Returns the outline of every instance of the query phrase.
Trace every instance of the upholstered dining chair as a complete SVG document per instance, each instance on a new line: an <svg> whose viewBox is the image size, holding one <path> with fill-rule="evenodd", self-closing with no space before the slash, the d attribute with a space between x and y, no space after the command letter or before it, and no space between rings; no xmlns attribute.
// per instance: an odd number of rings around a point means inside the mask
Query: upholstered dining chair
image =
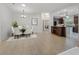
<svg viewBox="0 0 79 59"><path fill-rule="evenodd" d="M24 34L29 35L31 35L33 31L33 28L29 27L26 27L26 30Z"/></svg>
<svg viewBox="0 0 79 59"><path fill-rule="evenodd" d="M12 31L14 38L15 38L19 37L22 33L22 31L21 33L18 27L12 27Z"/></svg>

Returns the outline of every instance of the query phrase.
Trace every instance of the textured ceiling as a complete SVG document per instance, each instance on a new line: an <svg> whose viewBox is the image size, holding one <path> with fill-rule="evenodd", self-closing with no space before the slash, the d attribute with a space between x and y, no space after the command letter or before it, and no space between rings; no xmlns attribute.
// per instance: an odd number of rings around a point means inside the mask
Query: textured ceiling
<svg viewBox="0 0 79 59"><path fill-rule="evenodd" d="M79 4L73 3L25 3L26 7L22 7L21 4L23 3L16 3L14 4L7 4L10 9L15 12L22 12L23 8L24 10L24 12L27 13L37 13L48 12L52 13L60 10L63 9L74 6L79 5Z"/></svg>

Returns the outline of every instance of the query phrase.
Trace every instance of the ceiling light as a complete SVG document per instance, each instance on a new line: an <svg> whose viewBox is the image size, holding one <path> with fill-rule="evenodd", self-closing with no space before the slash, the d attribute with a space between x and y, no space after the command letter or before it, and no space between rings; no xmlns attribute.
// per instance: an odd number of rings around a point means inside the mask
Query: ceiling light
<svg viewBox="0 0 79 59"><path fill-rule="evenodd" d="M26 7L26 5L24 4L21 5L24 7Z"/></svg>
<svg viewBox="0 0 79 59"><path fill-rule="evenodd" d="M22 18L23 18L27 17L24 15L19 16Z"/></svg>

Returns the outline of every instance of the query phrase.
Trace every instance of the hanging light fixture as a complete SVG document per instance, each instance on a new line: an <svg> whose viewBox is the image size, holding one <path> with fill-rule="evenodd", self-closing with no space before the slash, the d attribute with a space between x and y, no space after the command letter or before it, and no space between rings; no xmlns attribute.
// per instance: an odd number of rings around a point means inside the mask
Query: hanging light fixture
<svg viewBox="0 0 79 59"><path fill-rule="evenodd" d="M22 13L21 18L25 18L27 16L24 15L24 8L22 12L23 12L23 15Z"/></svg>

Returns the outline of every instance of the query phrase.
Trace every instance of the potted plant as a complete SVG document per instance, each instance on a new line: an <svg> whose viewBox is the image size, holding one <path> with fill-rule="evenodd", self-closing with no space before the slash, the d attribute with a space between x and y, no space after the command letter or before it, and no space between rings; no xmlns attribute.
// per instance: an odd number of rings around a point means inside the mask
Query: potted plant
<svg viewBox="0 0 79 59"><path fill-rule="evenodd" d="M12 22L12 26L14 27L18 27L18 25L17 21L13 21L15 22Z"/></svg>

